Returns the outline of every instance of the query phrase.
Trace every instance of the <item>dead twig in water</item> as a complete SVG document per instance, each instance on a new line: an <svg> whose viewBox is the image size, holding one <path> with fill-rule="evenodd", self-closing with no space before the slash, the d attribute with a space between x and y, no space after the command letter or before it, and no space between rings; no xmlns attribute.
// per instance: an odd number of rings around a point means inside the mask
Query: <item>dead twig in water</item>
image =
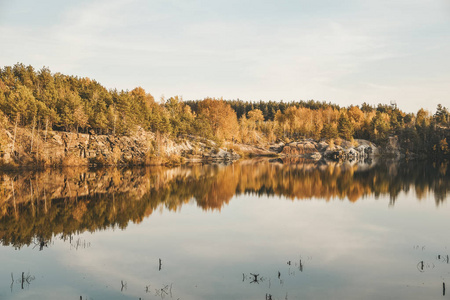
<svg viewBox="0 0 450 300"><path fill-rule="evenodd" d="M169 295L168 288L169 290L169 285L165 285L164 287L159 289L155 289L155 296L159 296L163 299L166 295ZM170 297L172 297L171 290L171 286L170 289Z"/></svg>
<svg viewBox="0 0 450 300"><path fill-rule="evenodd" d="M22 272L22 275L20 280L19 281L21 284L21 289L24 289L24 284L27 284L28 287L34 279L35 281L35 277L31 275L28 273L27 272L26 276L24 272ZM11 274L12 279L13 279L13 275Z"/></svg>
<svg viewBox="0 0 450 300"><path fill-rule="evenodd" d="M421 261L417 264L417 267L420 272L424 272L424 263L425 262Z"/></svg>
<svg viewBox="0 0 450 300"><path fill-rule="evenodd" d="M256 274L250 273L250 275L254 276L253 280L249 283L258 283L259 285L259 281L258 278L259 274Z"/></svg>

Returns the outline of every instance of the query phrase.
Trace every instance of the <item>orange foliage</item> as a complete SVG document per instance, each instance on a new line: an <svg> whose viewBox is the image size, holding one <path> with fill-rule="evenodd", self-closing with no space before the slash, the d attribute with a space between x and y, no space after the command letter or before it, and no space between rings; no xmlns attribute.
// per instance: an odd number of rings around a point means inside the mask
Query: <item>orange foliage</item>
<svg viewBox="0 0 450 300"><path fill-rule="evenodd" d="M198 108L198 114L205 116L208 120L215 136L220 139L230 140L237 137L238 133L239 125L237 119L236 114L229 104L221 99L207 98L199 103Z"/></svg>

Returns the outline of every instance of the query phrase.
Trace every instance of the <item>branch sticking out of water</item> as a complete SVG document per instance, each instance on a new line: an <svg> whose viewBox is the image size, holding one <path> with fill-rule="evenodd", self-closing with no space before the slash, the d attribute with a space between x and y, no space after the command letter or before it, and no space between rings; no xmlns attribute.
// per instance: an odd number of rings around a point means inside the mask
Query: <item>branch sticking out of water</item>
<svg viewBox="0 0 450 300"><path fill-rule="evenodd" d="M127 282L124 282L122 279L121 281L121 292L125 289L126 291L127 287Z"/></svg>
<svg viewBox="0 0 450 300"><path fill-rule="evenodd" d="M424 262L422 261L420 261L417 266L418 270L421 272L425 271L424 270Z"/></svg>
<svg viewBox="0 0 450 300"><path fill-rule="evenodd" d="M249 283L254 283L255 282L259 284L259 282L258 278L259 274L257 274L249 273L253 276L254 276L253 280Z"/></svg>

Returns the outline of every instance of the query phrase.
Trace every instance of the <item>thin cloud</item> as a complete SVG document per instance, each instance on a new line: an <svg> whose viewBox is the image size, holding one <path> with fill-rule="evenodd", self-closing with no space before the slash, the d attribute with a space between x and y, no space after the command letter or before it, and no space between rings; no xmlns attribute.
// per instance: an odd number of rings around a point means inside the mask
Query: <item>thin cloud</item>
<svg viewBox="0 0 450 300"><path fill-rule="evenodd" d="M94 78L109 88L128 89L141 86L156 97L180 94L186 99L200 99L207 96L253 100L287 100L310 99L332 101L342 105L358 104L365 101L375 104L396 98L399 105L415 111L422 105L433 111L438 103L445 103L450 88L445 84L450 61L447 54L450 49L450 22L448 6L444 1L353 1L338 3L331 1L283 1L279 3L254 1L216 1L206 4L201 1L157 0L103 1L98 0L58 5L49 1L45 9L52 8L52 17L45 22L37 17L44 8L32 2L24 2L34 14L15 14L13 10L17 5L2 5L4 19L0 24L0 34L5 45L0 51L4 66L22 62L36 67L49 66L52 71Z"/></svg>

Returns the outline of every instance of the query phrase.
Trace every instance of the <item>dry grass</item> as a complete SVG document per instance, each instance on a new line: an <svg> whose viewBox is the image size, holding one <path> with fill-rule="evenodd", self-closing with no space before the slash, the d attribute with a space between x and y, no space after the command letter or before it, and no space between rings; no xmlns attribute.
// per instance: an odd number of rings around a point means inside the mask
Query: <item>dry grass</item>
<svg viewBox="0 0 450 300"><path fill-rule="evenodd" d="M61 159L60 165L65 167L72 166L87 166L89 163L87 159L86 158L82 158L81 156L74 153L70 153Z"/></svg>

